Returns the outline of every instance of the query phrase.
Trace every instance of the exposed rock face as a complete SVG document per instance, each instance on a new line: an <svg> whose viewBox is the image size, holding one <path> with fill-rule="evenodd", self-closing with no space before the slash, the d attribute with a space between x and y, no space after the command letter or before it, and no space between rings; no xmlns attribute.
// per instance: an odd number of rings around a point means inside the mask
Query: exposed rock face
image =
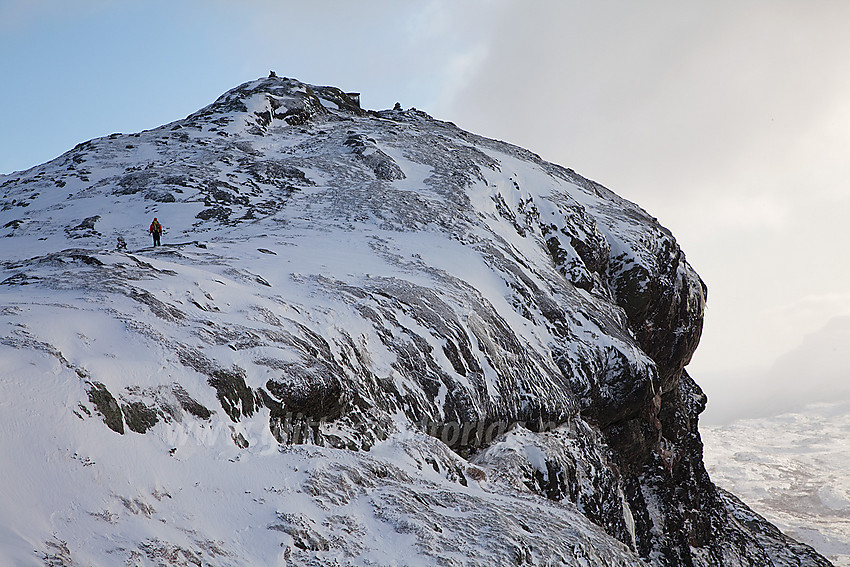
<svg viewBox="0 0 850 567"><path fill-rule="evenodd" d="M234 475L254 474L260 458L300 484L298 505L265 490L266 533L294 564L382 564L416 552L427 564L828 565L816 552L791 541L712 484L704 469L697 420L707 400L685 369L699 340L707 291L669 232L641 209L597 184L514 146L476 136L415 110L363 111L355 98L339 90L272 76L237 87L197 114L154 130L93 140L34 170L0 178L0 224L4 251L0 285L10 293L2 305L1 345L9 359L31 360L28 379L58 376L68 385L75 428L88 431L96 425L114 437L144 434L151 451L179 459L186 448L169 442L181 427L226 428ZM170 564L234 565L245 550L232 542L200 545L207 532L186 543L173 533L146 540L115 519L125 555L171 556ZM132 252L109 251L114 241L156 213L167 229L162 249L141 248L143 236L127 237ZM375 544L376 523L410 536L409 550ZM66 535L44 558L72 557L74 542ZM78 322L61 332L44 322L58 313ZM154 518L153 513L127 496L124 508ZM253 550L255 563L273 557Z"/></svg>

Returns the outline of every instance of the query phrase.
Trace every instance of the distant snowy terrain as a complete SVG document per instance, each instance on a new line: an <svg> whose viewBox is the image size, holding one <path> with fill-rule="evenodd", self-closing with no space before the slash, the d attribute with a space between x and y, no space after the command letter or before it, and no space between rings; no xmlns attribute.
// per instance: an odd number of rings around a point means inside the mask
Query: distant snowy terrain
<svg viewBox="0 0 850 567"><path fill-rule="evenodd" d="M703 426L701 431L705 447L704 459L711 477L718 485L731 491L788 534L815 547L830 558L836 566L850 567L850 402L811 405L796 412L772 417L739 420L727 425Z"/></svg>

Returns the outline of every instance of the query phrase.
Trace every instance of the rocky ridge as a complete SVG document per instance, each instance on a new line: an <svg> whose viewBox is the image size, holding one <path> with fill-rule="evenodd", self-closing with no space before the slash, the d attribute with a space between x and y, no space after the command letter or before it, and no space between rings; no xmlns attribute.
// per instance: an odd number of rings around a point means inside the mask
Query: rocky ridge
<svg viewBox="0 0 850 567"><path fill-rule="evenodd" d="M814 551L791 540L713 485L704 469L697 422L707 400L685 369L699 341L707 290L670 233L642 209L575 173L510 144L479 137L417 110L365 111L351 93L273 76L241 85L185 119L138 134L116 134L81 144L54 161L0 179L0 298L4 398L14 410L3 426L8 451L57 452L67 457L31 480L4 464L5 478L20 479L24 489L2 509L5 519L38 499L24 528L0 531L0 542L15 550L34 545L43 565L108 564L103 557L165 565L335 564L520 565L829 565ZM38 486L66 477L76 479L85 494L44 496ZM148 248L142 229L154 214L166 225L165 247ZM125 237L130 250L115 250L117 236ZM136 463L131 472L115 465L116 459ZM216 498L228 501L228 514L217 508ZM47 407L63 408L42 419ZM37 393L20 394L32 382Z"/></svg>

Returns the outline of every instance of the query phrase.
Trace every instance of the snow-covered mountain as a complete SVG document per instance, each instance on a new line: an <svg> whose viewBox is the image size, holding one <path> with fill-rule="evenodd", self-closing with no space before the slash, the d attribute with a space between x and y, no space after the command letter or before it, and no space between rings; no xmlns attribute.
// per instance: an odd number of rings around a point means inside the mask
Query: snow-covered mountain
<svg viewBox="0 0 850 567"><path fill-rule="evenodd" d="M0 558L12 565L829 565L810 548L786 537L730 494L714 487L704 469L697 420L706 398L684 369L699 341L706 290L669 233L641 208L587 179L514 146L471 134L416 110L363 111L355 94L272 76L239 86L188 118L139 134L116 134L81 144L56 160L0 180L0 434L3 488L0 504ZM150 247L146 228L154 216L166 227L163 247Z"/></svg>

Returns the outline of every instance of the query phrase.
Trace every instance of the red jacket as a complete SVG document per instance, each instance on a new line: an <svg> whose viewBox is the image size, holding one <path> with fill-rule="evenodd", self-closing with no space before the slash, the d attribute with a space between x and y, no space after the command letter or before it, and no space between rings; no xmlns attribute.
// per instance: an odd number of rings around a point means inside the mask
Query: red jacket
<svg viewBox="0 0 850 567"><path fill-rule="evenodd" d="M149 231L151 233L156 233L160 234L163 232L161 224L157 221L155 219L150 226Z"/></svg>

